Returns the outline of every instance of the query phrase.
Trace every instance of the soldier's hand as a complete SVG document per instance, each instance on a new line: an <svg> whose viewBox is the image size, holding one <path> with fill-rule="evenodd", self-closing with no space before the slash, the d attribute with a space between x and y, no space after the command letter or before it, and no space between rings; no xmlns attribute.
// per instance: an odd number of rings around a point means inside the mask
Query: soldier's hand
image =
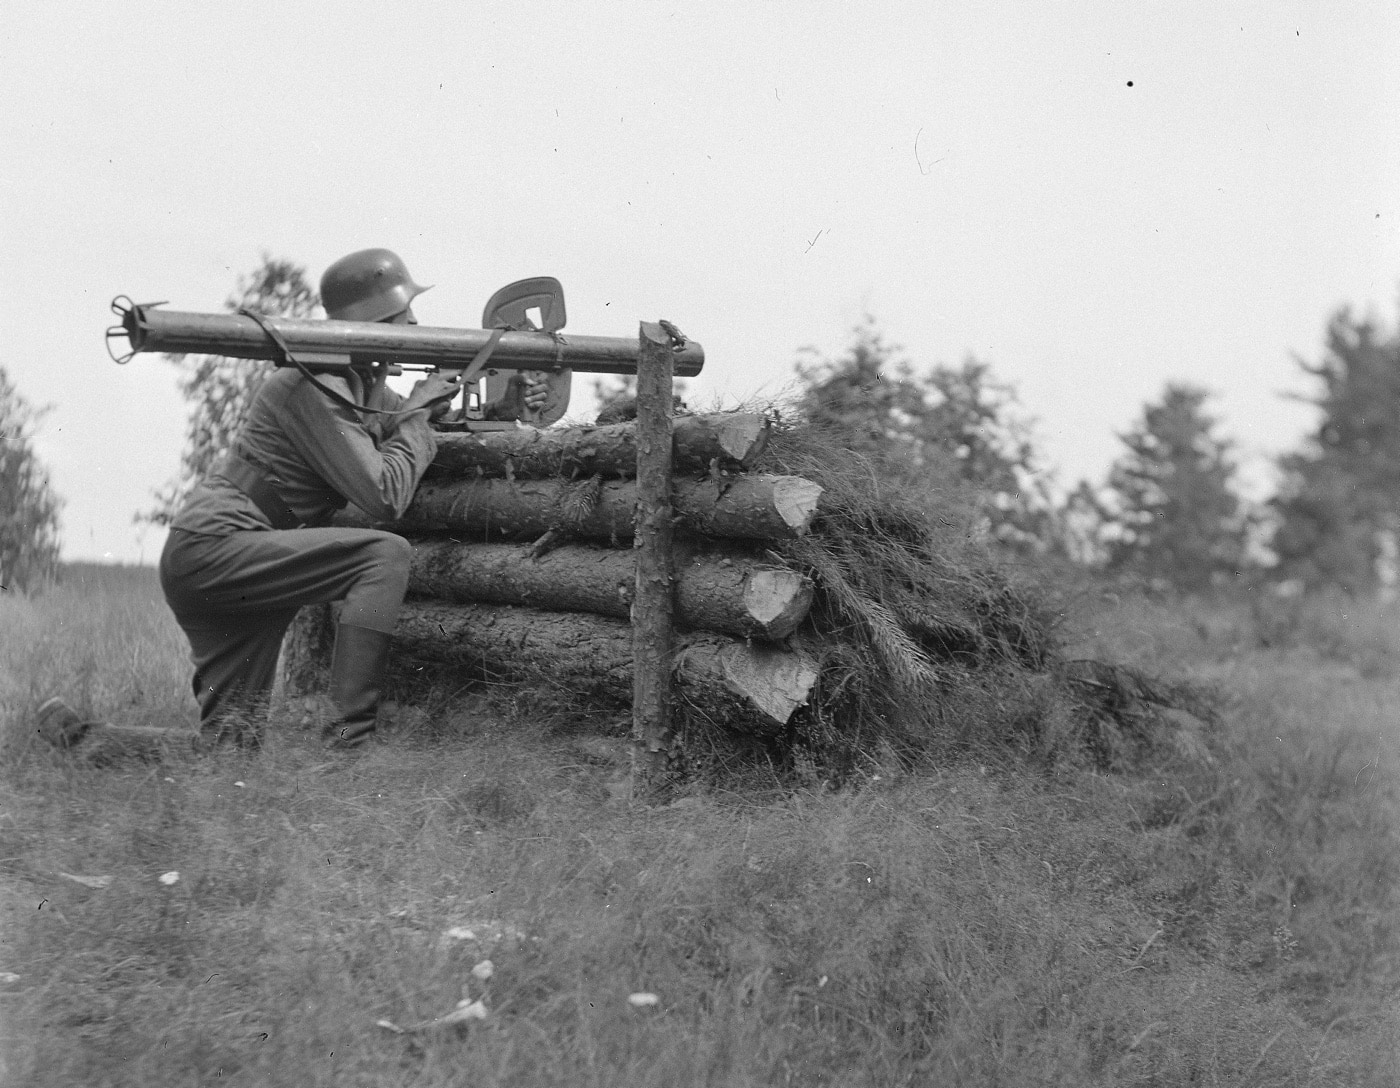
<svg viewBox="0 0 1400 1088"><path fill-rule="evenodd" d="M452 400L462 389L455 376L449 377L439 373L429 375L415 384L404 404L404 409L409 410L427 407L430 419L438 419L448 411Z"/></svg>
<svg viewBox="0 0 1400 1088"><path fill-rule="evenodd" d="M389 365L381 362L374 364L371 374L371 379L367 387L365 401L370 408L381 409L385 408L385 391L389 369Z"/></svg>
<svg viewBox="0 0 1400 1088"><path fill-rule="evenodd" d="M549 394L549 385L546 374L538 371L521 371L510 375L505 393L500 399L488 407L488 418L504 420L519 420L532 418L545 408Z"/></svg>
<svg viewBox="0 0 1400 1088"><path fill-rule="evenodd" d="M517 372L516 378L521 386L521 398L525 407L531 416L536 415L545 407L549 393L549 384L545 375L538 371Z"/></svg>

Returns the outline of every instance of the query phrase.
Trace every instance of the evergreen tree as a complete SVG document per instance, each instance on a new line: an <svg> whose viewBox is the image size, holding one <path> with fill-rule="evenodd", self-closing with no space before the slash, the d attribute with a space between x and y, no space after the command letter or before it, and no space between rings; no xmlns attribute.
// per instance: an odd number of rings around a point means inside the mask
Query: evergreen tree
<svg viewBox="0 0 1400 1088"><path fill-rule="evenodd" d="M1279 573L1315 585L1335 585L1355 592L1375 587L1376 561L1387 536L1400 528L1400 333L1387 336L1370 321L1354 319L1344 308L1328 324L1324 358L1316 367L1299 359L1299 366L1319 384L1316 396L1309 401L1321 411L1317 429L1306 438L1303 448L1280 459L1282 482L1272 505L1278 521L1272 544L1279 559Z"/></svg>
<svg viewBox="0 0 1400 1088"><path fill-rule="evenodd" d="M185 399L192 404L178 477L156 493L156 507L137 519L168 525L193 487L207 474L229 449L261 385L275 368L271 362L208 356L167 355L167 359L179 369L178 386ZM307 282L305 267L264 254L261 265L251 274L239 277L235 291L223 304L231 312L247 307L268 315L298 318L313 317L320 303L318 295Z"/></svg>
<svg viewBox="0 0 1400 1088"><path fill-rule="evenodd" d="M1021 414L1014 388L994 378L989 365L969 357L960 367L937 365L920 382L920 413L912 434L925 450L941 455L960 479L980 492L993 536L1002 543L1041 551L1051 540L1052 505L1045 473L1041 471L1029 420Z"/></svg>
<svg viewBox="0 0 1400 1088"><path fill-rule="evenodd" d="M799 410L808 423L837 434L851 451L881 463L910 458L917 464L920 452L909 429L921 397L911 379L912 368L895 347L887 344L872 317L867 316L853 331L851 344L841 357L826 360L808 348L795 366L802 388Z"/></svg>
<svg viewBox="0 0 1400 1088"><path fill-rule="evenodd" d="M32 407L20 396L4 369L0 366L0 590L27 592L53 579L58 567L58 514L61 504L51 489L49 479L32 446L34 430L48 410Z"/></svg>
<svg viewBox="0 0 1400 1088"><path fill-rule="evenodd" d="M1048 538L1050 504L1038 463L1029 421L1021 414L1014 388L994 378L988 364L969 358L959 368L939 364L920 374L895 346L888 344L870 317L855 329L848 350L835 360L824 359L809 350L796 366L802 389L799 409L805 420L836 435L848 449L873 461L881 471L896 477L902 473L934 477L974 491L992 539L1018 547L1041 548Z"/></svg>
<svg viewBox="0 0 1400 1088"><path fill-rule="evenodd" d="M1116 538L1113 526L1115 519L1094 487L1086 480L1081 479L1075 488L1065 496L1055 511L1053 549L1057 555L1080 567L1100 570L1108 565L1109 539Z"/></svg>
<svg viewBox="0 0 1400 1088"><path fill-rule="evenodd" d="M1232 443L1215 435L1216 420L1203 410L1210 393L1190 385L1168 384L1160 401L1144 406L1142 417L1121 440L1127 450L1111 467L1103 507L1106 524L1103 536L1109 570L1137 573L1155 584L1193 593L1208 589L1221 578L1242 570L1248 521L1232 485L1236 468L1231 455Z"/></svg>

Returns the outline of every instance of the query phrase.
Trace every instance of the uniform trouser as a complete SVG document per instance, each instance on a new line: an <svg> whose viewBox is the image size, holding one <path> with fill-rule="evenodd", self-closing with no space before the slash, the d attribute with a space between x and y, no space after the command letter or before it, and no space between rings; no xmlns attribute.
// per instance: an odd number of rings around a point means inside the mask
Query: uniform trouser
<svg viewBox="0 0 1400 1088"><path fill-rule="evenodd" d="M264 711L271 695L282 638L300 606L343 600L340 623L392 633L407 587L411 547L402 537L376 530L341 528L309 528L289 530L237 531L220 537L172 529L160 559L160 578L165 597L190 643L195 671L193 686L200 707L201 731L218 736L226 719L246 721Z"/></svg>

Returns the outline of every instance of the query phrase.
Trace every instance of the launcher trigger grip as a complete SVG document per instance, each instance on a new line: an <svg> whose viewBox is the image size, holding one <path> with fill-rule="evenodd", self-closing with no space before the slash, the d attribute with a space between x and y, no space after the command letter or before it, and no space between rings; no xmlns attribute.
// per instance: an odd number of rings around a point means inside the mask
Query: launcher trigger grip
<svg viewBox="0 0 1400 1088"><path fill-rule="evenodd" d="M566 311L562 284L554 277L532 277L508 284L493 294L483 310L482 327L487 329L504 327L521 331L536 331L555 334L566 324ZM537 427L548 426L562 417L567 409L570 397L572 370L563 369L545 374L549 389L546 402L537 417L525 421ZM482 378L482 402L491 403L505 395L511 373L488 368Z"/></svg>

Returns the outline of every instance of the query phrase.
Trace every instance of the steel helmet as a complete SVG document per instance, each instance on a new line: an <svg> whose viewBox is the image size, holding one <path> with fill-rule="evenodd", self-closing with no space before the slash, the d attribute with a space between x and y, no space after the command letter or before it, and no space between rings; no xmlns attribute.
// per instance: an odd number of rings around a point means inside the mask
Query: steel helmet
<svg viewBox="0 0 1400 1088"><path fill-rule="evenodd" d="M327 268L321 279L320 292L323 305L330 319L357 321L382 321L407 309L414 298L429 288L415 284L401 258L388 249L372 248L353 253L340 259Z"/></svg>

